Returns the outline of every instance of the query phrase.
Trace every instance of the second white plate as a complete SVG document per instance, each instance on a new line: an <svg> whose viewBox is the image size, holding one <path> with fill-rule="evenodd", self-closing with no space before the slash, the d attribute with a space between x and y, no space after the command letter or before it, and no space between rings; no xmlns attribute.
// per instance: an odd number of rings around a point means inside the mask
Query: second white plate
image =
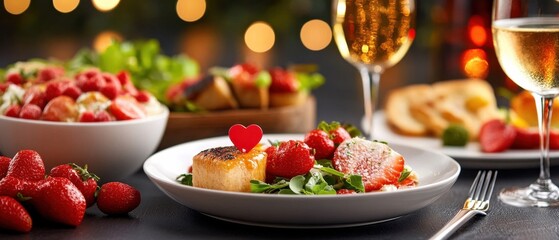
<svg viewBox="0 0 559 240"><path fill-rule="evenodd" d="M401 144L405 144L437 151L450 156L459 162L462 167L467 168L485 169L489 168L510 169L539 167L540 154L539 150L509 150L499 153L485 153L480 151L480 147L477 142L473 142L464 147L452 147L442 146L441 140L433 137L413 137L401 135L393 132L387 123L383 111L378 111L374 117L374 138L385 141L389 143ZM559 165L559 151L550 151L551 165Z"/></svg>

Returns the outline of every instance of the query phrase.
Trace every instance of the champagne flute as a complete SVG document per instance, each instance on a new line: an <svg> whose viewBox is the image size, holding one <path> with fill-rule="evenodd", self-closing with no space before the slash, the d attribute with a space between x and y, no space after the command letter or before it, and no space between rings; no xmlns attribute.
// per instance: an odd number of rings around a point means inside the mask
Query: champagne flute
<svg viewBox="0 0 559 240"><path fill-rule="evenodd" d="M342 57L358 69L362 80L364 107L364 118L365 122L363 128L365 134L368 139L373 139L373 116L378 98L380 75L388 68L398 63L404 56L410 47L415 36L415 0L333 0L333 32L335 41Z"/></svg>
<svg viewBox="0 0 559 240"><path fill-rule="evenodd" d="M559 206L559 189L552 181L550 177L549 138L550 121L552 113L552 106L554 98L559 94L559 3L555 0L494 0L493 7L492 27L494 44L499 62L506 74L518 85L524 89L530 91L534 97L537 111L540 137L540 171L539 178L533 183L526 187L511 187L501 190L499 198L504 203L515 206L528 207L528 206L545 207Z"/></svg>

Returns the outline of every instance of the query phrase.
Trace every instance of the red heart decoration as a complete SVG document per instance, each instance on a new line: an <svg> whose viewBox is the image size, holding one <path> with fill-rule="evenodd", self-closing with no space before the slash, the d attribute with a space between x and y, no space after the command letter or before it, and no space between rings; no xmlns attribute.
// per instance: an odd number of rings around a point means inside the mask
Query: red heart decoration
<svg viewBox="0 0 559 240"><path fill-rule="evenodd" d="M260 126L255 124L252 124L247 127L241 124L236 124L231 126L228 133L230 139L234 145L240 151L244 153L248 152L254 148L258 144L262 138L263 132Z"/></svg>

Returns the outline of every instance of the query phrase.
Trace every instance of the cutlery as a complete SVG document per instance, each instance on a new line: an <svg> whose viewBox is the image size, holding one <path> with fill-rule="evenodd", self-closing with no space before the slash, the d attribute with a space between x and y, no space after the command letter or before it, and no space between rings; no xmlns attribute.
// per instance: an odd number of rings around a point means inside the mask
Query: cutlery
<svg viewBox="0 0 559 240"><path fill-rule="evenodd" d="M487 171L482 171L480 170L475 178L469 191L469 195L465 202L463 207L459 211L446 225L433 236L429 239L434 240L446 239L450 236L461 226L475 215L479 214L486 216L489 209L489 204L496 180L497 175L497 171L492 172L491 170Z"/></svg>

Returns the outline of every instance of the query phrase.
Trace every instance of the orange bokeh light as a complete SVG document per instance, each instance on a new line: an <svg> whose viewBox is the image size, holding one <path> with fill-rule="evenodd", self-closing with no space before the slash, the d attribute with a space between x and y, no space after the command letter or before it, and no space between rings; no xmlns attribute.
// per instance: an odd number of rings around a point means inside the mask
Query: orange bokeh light
<svg viewBox="0 0 559 240"><path fill-rule="evenodd" d="M480 47L486 44L488 39L488 35L487 30L484 26L483 18L479 16L473 16L469 19L468 26L468 31L469 37L472 43L477 46Z"/></svg>
<svg viewBox="0 0 559 240"><path fill-rule="evenodd" d="M474 78L483 78L487 77L489 68L489 64L487 60L487 56L486 52L482 49L469 49L464 51L462 55L462 59L461 63L462 63L463 70L467 77Z"/></svg>

